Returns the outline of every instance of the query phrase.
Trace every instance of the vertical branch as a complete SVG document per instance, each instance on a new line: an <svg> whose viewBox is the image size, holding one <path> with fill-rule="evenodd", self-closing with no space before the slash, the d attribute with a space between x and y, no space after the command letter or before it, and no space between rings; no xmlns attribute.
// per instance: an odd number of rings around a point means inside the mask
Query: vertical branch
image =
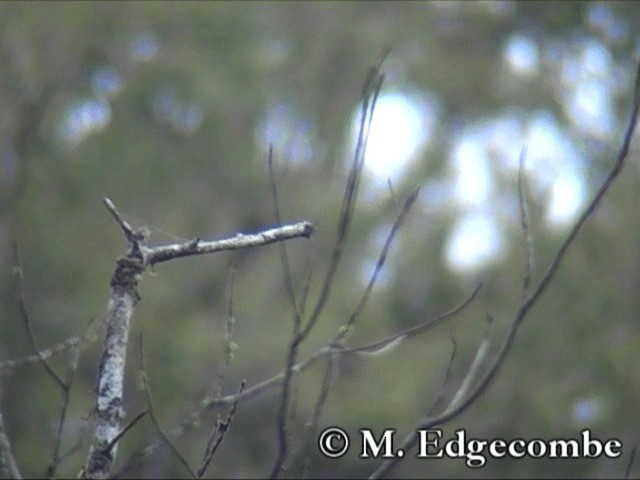
<svg viewBox="0 0 640 480"><path fill-rule="evenodd" d="M521 226L524 238L526 251L525 264L525 269L523 277L522 291L523 299L530 284L532 271L534 260L533 241L529 229L527 200L525 190L525 167L527 148L526 145L522 150L519 158L518 181L518 193L520 212Z"/></svg>
<svg viewBox="0 0 640 480"><path fill-rule="evenodd" d="M103 478L108 476L117 450L117 445L107 450L120 431L120 422L123 416L123 392L127 344L134 308L139 299L137 284L143 270L141 262L128 257L119 259L111 281L111 292L106 319L107 329L102 355L99 363L97 401L97 423L95 429L93 443L85 467L86 478Z"/></svg>
<svg viewBox="0 0 640 480"><path fill-rule="evenodd" d="M292 308L294 312L294 329L297 333L300 325L301 319L295 296L289 261L285 243L280 243L279 248L284 276L285 285L288 297L291 303ZM270 144L268 154L268 167L274 210L274 214L279 227L282 223L281 212L278 191L273 166L273 145Z"/></svg>
<svg viewBox="0 0 640 480"><path fill-rule="evenodd" d="M77 368L80 356L80 350L76 347L72 352L73 357L71 363L68 368L63 390L63 403L58 424L52 461L47 470L47 478L54 478L55 476L56 470L61 460L60 451L65 422L69 404L71 387Z"/></svg>
<svg viewBox="0 0 640 480"><path fill-rule="evenodd" d="M204 456L200 466L196 472L197 478L202 478L210 464L217 450L222 443L232 421L235 415L239 399L235 399L237 400L232 404L225 420L218 420L214 429L209 438ZM242 392L245 386L245 382L244 379L241 383L238 394Z"/></svg>
<svg viewBox="0 0 640 480"><path fill-rule="evenodd" d="M164 442L168 445L180 462L187 470L190 474L192 478L198 478L196 474L191 468L186 460L164 432L157 419L152 399L151 388L148 381L148 376L146 366L144 348L142 335L140 334L139 338L140 354L142 373L143 389L147 398L148 410L153 424Z"/></svg>
<svg viewBox="0 0 640 480"><path fill-rule="evenodd" d="M107 331L102 354L99 365L96 414L97 420L92 445L84 469L84 475L88 478L104 478L109 475L118 445L113 443L120 431L120 422L123 416L123 392L127 346L131 320L135 306L140 298L138 291L138 282L144 270L144 259L141 253L141 244L145 239L144 233L135 231L121 216L109 199L105 199L105 204L121 227L129 241L129 254L117 260L115 270L111 280L111 293L106 313Z"/></svg>
<svg viewBox="0 0 640 480"><path fill-rule="evenodd" d="M332 288L335 274L339 265L353 215L357 193L365 157L367 143L376 103L384 80L384 75L380 73L380 65L371 68L363 88L361 116L357 142L354 157L347 181L338 223L338 232L329 263L328 269L324 279L319 297L307 323L301 334L305 338L313 328L323 310Z"/></svg>
<svg viewBox="0 0 640 480"><path fill-rule="evenodd" d="M408 196L388 234L364 293L354 310L339 332L333 340L335 344L342 342L343 338L350 332L357 319L364 309L369 299L374 286L387 258L392 242L405 220L412 206L416 200L420 189L416 188Z"/></svg>
<svg viewBox="0 0 640 480"><path fill-rule="evenodd" d="M279 249L280 253L285 285L293 313L293 325L292 338L288 346L285 367L286 374L284 379L276 421L278 442L278 452L271 473L271 478L277 478L282 468L283 463L288 453L287 419L290 399L290 387L293 379L292 370L296 362L298 346L302 339L300 332L302 320L295 296L287 251L285 245L281 244ZM276 219L279 225L281 224L281 216L277 186L273 169L273 148L270 144L268 159L269 174Z"/></svg>
<svg viewBox="0 0 640 480"><path fill-rule="evenodd" d="M235 323L234 302L234 295L235 275L236 267L232 260L229 270L229 300L227 314L224 326L224 351L223 364L216 381L212 388L209 398L221 398L227 372L229 368L237 346L233 340Z"/></svg>
<svg viewBox="0 0 640 480"><path fill-rule="evenodd" d="M307 441L303 453L302 461L303 463L301 478L305 479L309 477L311 466L311 448L315 439L322 412L328 396L332 380L334 376L336 364L339 356L333 353L329 358L326 365L324 378L318 398L316 402L313 415L307 434Z"/></svg>
<svg viewBox="0 0 640 480"><path fill-rule="evenodd" d="M361 118L357 144L344 195L338 223L338 233L331 256L328 269L315 307L303 329L302 321L293 290L286 251L281 250L282 260L289 297L294 311L294 321L293 336L289 344L287 352L285 372L277 420L278 440L278 452L271 473L271 478L277 478L281 472L283 464L288 454L288 443L286 427L290 395L290 387L293 377L293 368L296 362L298 347L309 334L323 311L333 285L336 271L342 256L344 246L352 219L358 187L364 162L367 142L376 102L381 89L384 76L379 73L379 65L371 68L363 88ZM269 164L277 216L279 211L277 195L272 167L272 148L269 152Z"/></svg>

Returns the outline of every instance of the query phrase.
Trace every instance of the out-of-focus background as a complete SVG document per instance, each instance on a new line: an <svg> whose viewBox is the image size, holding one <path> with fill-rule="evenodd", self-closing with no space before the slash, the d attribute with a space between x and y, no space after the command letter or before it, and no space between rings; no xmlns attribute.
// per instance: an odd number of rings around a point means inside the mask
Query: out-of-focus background
<svg viewBox="0 0 640 480"><path fill-rule="evenodd" d="M318 229L312 239L288 242L294 282L300 292L311 269L310 303L315 299L326 268L355 137L361 88L368 69L391 46L383 68L387 76L376 109L352 234L326 311L301 354L301 359L328 341L357 304L400 202L414 186L422 185L421 196L396 241L351 341L358 346L406 328L458 305L482 279L484 287L476 301L455 319L380 356L342 358L320 425L339 425L356 437L359 428L397 428L399 438L411 431L435 399L454 341L453 386L462 380L492 316L492 350L500 344L519 303L526 254L518 211L517 170L519 152L526 146L530 227L535 255L533 281L539 279L568 230L614 160L629 115L636 63L640 58L639 10L635 2L466 2L368 3L4 2L0 8L0 359L31 354L19 313L11 242L16 241L21 252L26 303L36 337L43 348L82 333L88 321L104 312L114 260L125 251L123 236L101 201L108 194L134 226L148 225L157 244L196 238L218 238L274 224L266 159L272 143L284 221L311 220ZM445 439L460 427L474 438L576 438L587 427L595 438L619 438L625 447L621 459L491 460L481 470L469 470L462 460L417 460L410 454L391 475L402 477L623 477L631 449L640 443L639 291L638 150L634 147L621 177L571 249L548 292L530 313L503 368L491 386L468 411L445 426ZM168 429L196 409L218 379L223 363L231 261L235 262L235 353L224 382L223 393L234 392L243 378L252 385L282 370L292 322L277 246L169 262L144 277L133 327L125 395L128 419L145 408L145 397L135 381L140 365L136 338L143 333L148 374L160 423ZM5 425L24 476L41 476L50 458L61 400L60 391L36 364L1 376L0 402ZM276 389L239 404L234 422L208 473L215 477L234 478L268 476L276 453ZM100 339L84 350L73 386L62 451L87 438L87 416L92 410ZM301 445L324 372L322 361L294 382L291 441ZM311 476L345 478L367 476L379 463L360 460L355 450L337 461L312 453ZM208 413L202 426L177 442L192 466L199 462L218 411ZM117 466L158 436L147 418L127 434L119 446ZM164 450L129 475L163 477L186 475L175 458ZM58 474L76 475L86 453L85 447L67 457ZM67 361L64 357L52 362L63 375Z"/></svg>

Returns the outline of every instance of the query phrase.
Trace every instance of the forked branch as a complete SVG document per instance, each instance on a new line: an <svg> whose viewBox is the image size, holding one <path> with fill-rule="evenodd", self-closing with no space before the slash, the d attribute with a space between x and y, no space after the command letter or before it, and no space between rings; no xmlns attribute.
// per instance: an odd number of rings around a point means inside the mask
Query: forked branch
<svg viewBox="0 0 640 480"><path fill-rule="evenodd" d="M103 478L109 475L117 449L117 437L120 432L123 402L123 388L125 375L126 353L131 319L136 305L140 298L138 291L138 284L147 266L186 256L206 254L226 250L233 250L256 246L261 246L298 237L308 238L313 232L312 223L305 222L267 229L254 234L238 234L230 238L214 241L203 241L198 238L184 243L150 247L146 243L149 233L145 228L135 230L123 217L110 199L105 198L104 203L123 231L129 245L126 256L119 258L111 281L111 292L106 315L107 331L99 367L98 378L97 419L92 445L82 474L89 478Z"/></svg>

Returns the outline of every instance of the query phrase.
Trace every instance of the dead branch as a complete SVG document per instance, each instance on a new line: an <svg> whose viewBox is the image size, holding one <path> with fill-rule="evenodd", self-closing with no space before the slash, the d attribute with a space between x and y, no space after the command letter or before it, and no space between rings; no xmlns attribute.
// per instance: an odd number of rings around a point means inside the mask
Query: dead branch
<svg viewBox="0 0 640 480"><path fill-rule="evenodd" d="M143 388L147 400L148 410L153 424L161 437L163 442L168 445L176 457L189 473L192 478L199 478L191 468L186 460L161 427L155 413L152 399L151 388L148 381L148 376L146 366L142 334L139 338L141 365L142 365L142 378Z"/></svg>
<svg viewBox="0 0 640 480"><path fill-rule="evenodd" d="M77 369L80 353L78 346L72 348L72 357L64 380L53 370L46 358L42 355L42 351L39 347L35 338L31 324L30 317L27 310L23 290L23 278L22 269L19 252L17 244L14 244L15 267L18 274L18 297L21 315L27 338L40 363L48 375L62 392L62 402L51 462L48 467L46 473L46 478L53 478L60 460L60 450L64 428L70 400L70 391L74 376Z"/></svg>
<svg viewBox="0 0 640 480"><path fill-rule="evenodd" d="M120 422L123 416L123 389L126 360L126 352L131 321L135 307L140 298L138 291L138 284L147 266L185 256L197 255L264 245L298 237L309 237L314 230L310 221L268 229L255 234L238 234L234 237L216 241L202 241L198 238L184 243L153 247L149 247L146 243L149 233L145 228L135 230L123 217L110 199L105 198L103 202L123 231L128 243L127 255L118 259L111 283L111 294L108 304L106 317L107 331L99 367L98 378L97 419L92 445L84 469L84 475L89 478L103 478L109 475L113 461L116 455L117 445L113 443L120 430Z"/></svg>
<svg viewBox="0 0 640 480"><path fill-rule="evenodd" d="M527 150L526 145L522 150L519 158L518 181L518 196L520 213L521 225L526 250L525 263L522 287L523 299L531 281L531 277L534 261L534 253L533 242L529 227L528 214L528 204L525 190L526 186L525 171L525 166Z"/></svg>
<svg viewBox="0 0 640 480"><path fill-rule="evenodd" d="M218 420L211 434L207 443L207 447L202 461L197 471L197 478L202 478L210 464L216 452L223 440L235 415L238 403L237 401L232 404L225 420ZM243 379L238 392L241 393L245 386L245 382Z"/></svg>

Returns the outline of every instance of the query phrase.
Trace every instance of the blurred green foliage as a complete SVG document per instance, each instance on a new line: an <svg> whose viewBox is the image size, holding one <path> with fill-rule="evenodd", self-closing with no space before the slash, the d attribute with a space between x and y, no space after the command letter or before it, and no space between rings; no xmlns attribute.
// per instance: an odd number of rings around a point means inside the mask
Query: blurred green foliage
<svg viewBox="0 0 640 480"><path fill-rule="evenodd" d="M114 261L125 250L122 235L101 202L108 195L133 223L152 227L152 242L165 243L181 238L216 238L275 224L266 165L267 141L274 141L276 173L285 221L311 220L318 227L313 239L288 242L294 282L300 292L311 268L310 302L316 298L332 245L350 156L352 120L368 68L389 44L384 91L421 90L435 95L440 105L434 141L420 153L410 176L393 185L398 202L416 185L424 185L423 197L395 242L385 283L378 286L351 339L355 346L373 341L455 307L483 280L483 291L471 307L449 322L379 357L343 357L320 425L340 425L356 436L358 428L397 428L401 437L412 430L436 397L455 338L454 386L463 379L491 314L493 349L500 343L520 301L524 251L517 213L502 223L503 255L472 273L455 273L445 261L449 232L464 209L447 197L438 203L427 186L451 179L451 155L464 127L514 110L524 122L538 110L552 112L583 155L589 197L616 155L630 107L640 14L635 3L504 2L303 2L3 2L0 6L0 358L9 359L31 353L19 315L12 243L17 242L21 253L26 303L37 340L44 347L81 333L90 319L104 313ZM640 226L637 220L638 160L636 146L620 179L574 244L547 293L530 314L505 365L490 387L469 410L445 427L445 436L462 427L473 438L576 438L585 427L597 438L620 438L625 452L619 460L489 460L484 468L470 471L461 460L405 460L392 474L399 477L590 478L623 476L630 450L638 445L639 353ZM231 261L236 265L234 341L239 347L226 374L224 393L234 392L243 378L250 386L282 370L292 321L277 248L272 247L170 262L143 279L130 344L125 408L130 419L145 408L144 394L135 386L139 362L137 334L144 334L149 378L161 423L168 429L196 409L222 371ZM42 476L51 454L61 396L38 364L1 377L1 409L15 454L25 476ZM329 305L300 358L322 346L349 316L364 290L362 267L376 257L379 244L371 234L388 230L397 212L393 197L384 189L374 201L360 201ZM609 135L601 138L577 129L568 113L563 66L553 61L553 52L577 52L587 41L597 41L609 51L612 67L605 80L620 83L613 100L615 118ZM276 454L276 389L240 404L230 430L208 473L215 477L235 478L267 476ZM73 387L63 451L86 436L101 340L84 351ZM530 208L536 258L533 280L539 279L568 228L549 228L544 217L550 190L532 190ZM295 380L291 439L301 445L325 369L319 363ZM533 76L517 76L505 66L504 45L517 33L550 48ZM312 477L366 477L377 465L352 453L337 461L313 453ZM143 421L122 439L116 465L158 437L151 423ZM186 475L177 461L165 452L152 457L132 476L163 477ZM199 462L211 427L205 424L176 443L193 466ZM516 176L494 161L496 198L516 198ZM295 118L294 127L276 127L275 139L265 138L265 118L280 104ZM67 457L58 474L75 476L84 460L84 448ZM293 145L302 134L310 149L304 162ZM52 362L63 373L65 357Z"/></svg>

